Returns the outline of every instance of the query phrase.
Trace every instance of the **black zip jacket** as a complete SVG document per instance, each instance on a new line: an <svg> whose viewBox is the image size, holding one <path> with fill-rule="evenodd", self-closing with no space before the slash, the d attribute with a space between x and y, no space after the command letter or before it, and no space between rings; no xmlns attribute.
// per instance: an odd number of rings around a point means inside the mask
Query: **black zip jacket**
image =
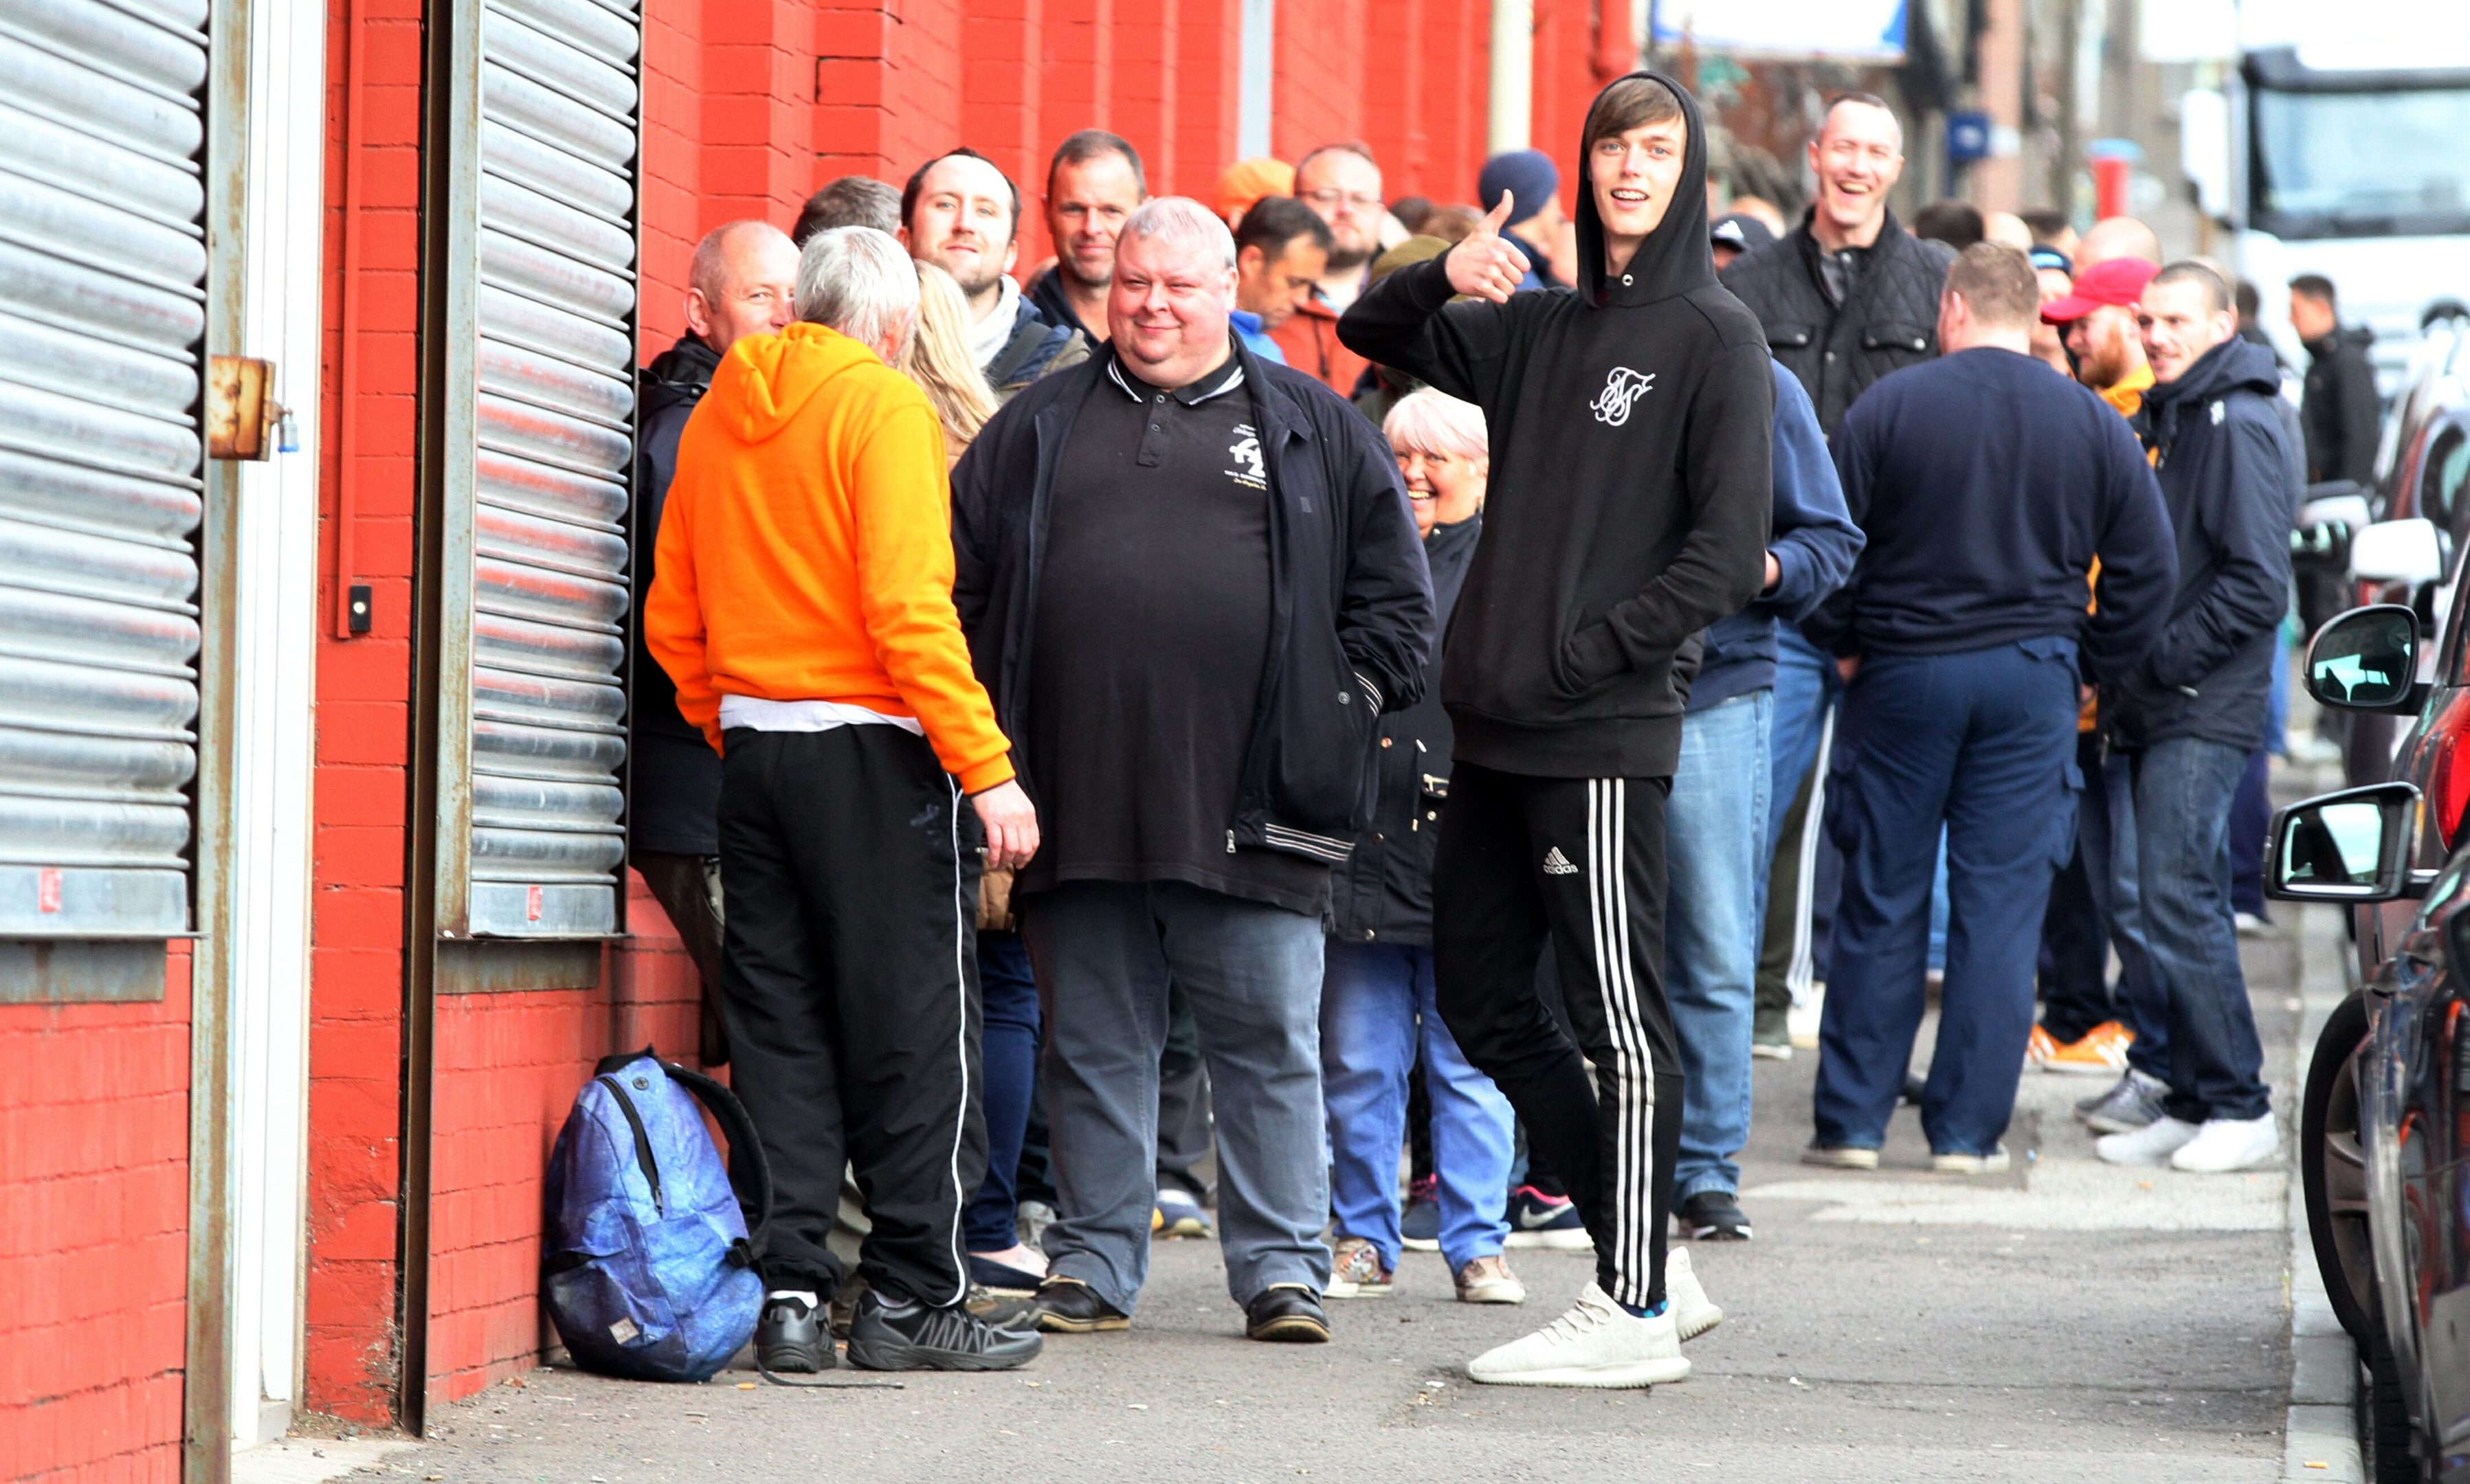
<svg viewBox="0 0 2470 1484"><path fill-rule="evenodd" d="M1810 391L1822 427L1831 438L1843 415L1870 385L1894 371L1937 356L1937 311L1951 253L1944 244L1914 238L1888 213L1875 244L1856 255L1856 267L1840 306L1828 296L1822 275L1822 250L1811 232L1808 212L1786 236L1738 257L1722 273L1722 282L1757 315L1775 356Z"/></svg>
<svg viewBox="0 0 2470 1484"><path fill-rule="evenodd" d="M1263 677L1228 846L1277 848L1331 862L1342 861L1369 817L1364 760L1380 712L1410 706L1422 696L1433 634L1431 587L1395 459L1375 429L1339 397L1301 374L1261 359L1237 343L1270 492L1271 661ZM954 599L979 679L990 695L1025 787L1037 799L1039 759L1027 754L1026 707L1048 513L1059 459L1082 406L1100 387L1113 352L1104 348L1086 363L1032 383L991 419L953 471Z"/></svg>
<svg viewBox="0 0 2470 1484"><path fill-rule="evenodd" d="M631 848L647 851L709 856L718 854L717 828L721 762L699 730L686 721L678 709L674 683L643 645L640 594L650 591L659 527L683 429L708 387L720 358L691 332L643 368L639 377L640 436L638 453L634 591L639 596L628 618L634 654L630 723L631 782L628 804Z"/></svg>
<svg viewBox="0 0 2470 1484"><path fill-rule="evenodd" d="M2305 345L2310 357L2301 409L2309 481L2318 482L2348 479L2371 485L2382 413L2373 366L2367 352L2373 335L2364 327L2343 329Z"/></svg>
<svg viewBox="0 0 2470 1484"><path fill-rule="evenodd" d="M1440 816L1451 772L1452 730L1433 685L1414 705L1383 717L1370 754L1371 826L1332 880L1332 935L1344 940L1427 946L1432 943L1432 874ZM1480 516L1453 524L1436 526L1423 544L1433 588L1436 624L1445 631L1481 534L1482 520Z"/></svg>
<svg viewBox="0 0 2470 1484"><path fill-rule="evenodd" d="M1770 511L1771 369L1756 319L1714 280L1705 213L1705 133L1694 100L1673 79L1644 72L1682 99L1689 131L1683 172L1664 220L1617 278L1605 274L1602 227L1590 190L1579 191L1576 223L1580 287L1518 292L1504 304L1451 301L1446 256L1398 270L1371 289L1340 318L1339 336L1352 350L1483 407L1492 450L1485 533L1447 636L1442 697L1455 729L1456 757L1506 772L1539 777L1669 777L1677 764L1686 681L1676 684L1676 662L1694 670L1704 627L1745 607L1761 587Z"/></svg>
<svg viewBox="0 0 2470 1484"><path fill-rule="evenodd" d="M2158 453L2155 471L2177 536L2179 580L2166 629L2142 664L2103 699L2102 713L2116 742L2131 750L2189 736L2251 751L2262 742L2274 638L2289 602L2292 462L2277 411L2279 374L2270 352L2234 337L2207 352L2176 382L2154 386L2144 397L2149 445Z"/></svg>

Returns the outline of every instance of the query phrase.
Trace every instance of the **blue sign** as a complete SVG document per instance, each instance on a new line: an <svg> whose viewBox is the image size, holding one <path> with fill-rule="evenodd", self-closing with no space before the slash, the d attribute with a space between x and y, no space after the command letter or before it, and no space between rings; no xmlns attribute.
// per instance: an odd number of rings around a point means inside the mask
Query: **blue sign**
<svg viewBox="0 0 2470 1484"><path fill-rule="evenodd" d="M1947 158L1952 163L1969 163L1986 158L1992 153L1992 124L1986 113L1976 111L1949 112L1946 119Z"/></svg>

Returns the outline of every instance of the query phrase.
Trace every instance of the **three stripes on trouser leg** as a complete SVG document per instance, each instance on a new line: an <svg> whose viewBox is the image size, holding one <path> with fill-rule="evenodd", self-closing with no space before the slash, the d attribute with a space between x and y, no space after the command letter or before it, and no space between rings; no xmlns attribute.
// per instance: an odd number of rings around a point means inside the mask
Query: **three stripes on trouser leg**
<svg viewBox="0 0 2470 1484"><path fill-rule="evenodd" d="M1631 946L1625 839L1627 779L1587 779L1587 872L1596 970L1614 1053L1613 1095L1617 1100L1610 1188L1604 1193L1615 1242L1610 1261L1622 1290L1612 1295L1623 1304L1645 1304L1652 1285L1650 1245L1653 1220L1655 1068L1642 1015Z"/></svg>

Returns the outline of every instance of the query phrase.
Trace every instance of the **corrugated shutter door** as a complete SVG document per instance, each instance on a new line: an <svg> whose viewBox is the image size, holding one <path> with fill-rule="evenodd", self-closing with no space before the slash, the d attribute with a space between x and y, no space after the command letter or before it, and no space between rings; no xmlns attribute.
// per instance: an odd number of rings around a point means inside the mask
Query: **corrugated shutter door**
<svg viewBox="0 0 2470 1484"><path fill-rule="evenodd" d="M623 527L632 460L634 271L640 23L633 10L591 0L490 0L480 18L478 320L474 513L468 932L481 936L568 936L615 932L623 839L620 823L627 545Z"/></svg>
<svg viewBox="0 0 2470 1484"><path fill-rule="evenodd" d="M186 789L196 770L198 571L191 540L201 517L198 352L204 327L200 90L207 73L207 0L0 0L0 936L173 935L188 930L191 820Z"/></svg>

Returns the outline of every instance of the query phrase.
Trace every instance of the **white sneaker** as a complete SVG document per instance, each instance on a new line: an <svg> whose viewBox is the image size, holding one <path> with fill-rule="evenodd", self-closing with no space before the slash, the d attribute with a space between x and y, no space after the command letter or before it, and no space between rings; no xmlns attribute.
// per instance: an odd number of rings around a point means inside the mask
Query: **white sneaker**
<svg viewBox="0 0 2470 1484"><path fill-rule="evenodd" d="M2002 1142L1987 1154L1975 1154L1959 1152L1932 1153L1932 1170L1938 1172L1972 1175L2005 1173L2012 1168L2012 1156Z"/></svg>
<svg viewBox="0 0 2470 1484"><path fill-rule="evenodd" d="M1673 1305L1668 1302L1663 1313L1643 1318L1630 1315L1591 1281L1582 1289L1573 1310L1540 1331L1488 1352L1469 1363L1469 1377L1480 1383L1631 1389L1682 1380L1690 1374L1690 1362L1681 1356Z"/></svg>
<svg viewBox="0 0 2470 1484"><path fill-rule="evenodd" d="M2164 1115L2135 1131L2103 1136L2095 1141L2096 1155L2105 1162L2123 1165L2157 1166L2169 1163L2177 1152L2198 1135L2198 1125Z"/></svg>
<svg viewBox="0 0 2470 1484"><path fill-rule="evenodd" d="M1723 1320L1723 1310L1710 1300L1701 1283L1695 1276L1689 1251L1686 1247L1667 1247L1666 1272L1668 1312L1674 1319L1679 1339L1686 1342L1714 1328Z"/></svg>
<svg viewBox="0 0 2470 1484"><path fill-rule="evenodd" d="M2185 1141L2169 1158L2170 1166L2180 1171L2202 1172L2226 1172L2253 1169L2275 1161L2281 1152L2276 1119L2270 1113L2252 1120L2207 1120L2190 1140Z"/></svg>

